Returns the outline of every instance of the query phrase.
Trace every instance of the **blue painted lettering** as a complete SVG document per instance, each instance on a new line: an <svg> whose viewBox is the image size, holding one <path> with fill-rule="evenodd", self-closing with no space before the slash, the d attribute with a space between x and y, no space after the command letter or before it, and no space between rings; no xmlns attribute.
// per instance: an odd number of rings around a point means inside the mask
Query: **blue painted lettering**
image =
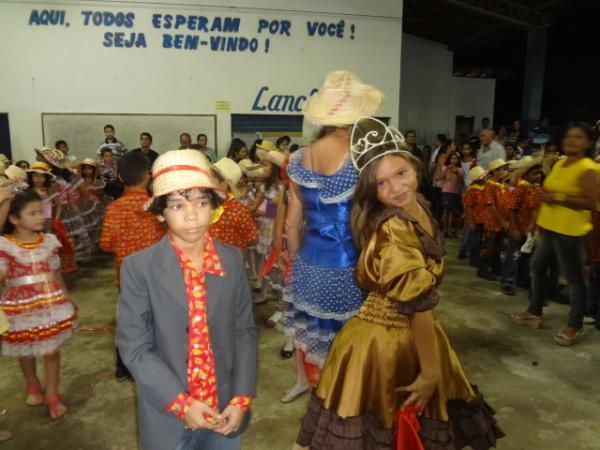
<svg viewBox="0 0 600 450"><path fill-rule="evenodd" d="M200 40L199 36L191 35L185 35L179 34L175 35L163 34L162 37L162 44L163 48L170 48L190 50L196 50L200 44Z"/></svg>
<svg viewBox="0 0 600 450"><path fill-rule="evenodd" d="M112 32L105 32L104 37L103 46L108 48L112 47L119 48L130 48L134 47L139 48L141 47L146 48L147 46L145 38L144 33L130 33L127 40L125 37L125 33L119 32L114 33Z"/></svg>
<svg viewBox="0 0 600 450"><path fill-rule="evenodd" d="M256 38L249 39L242 37L239 38L235 37L231 37L211 36L210 41L211 50L213 51L242 52L248 50L253 53L257 51L259 44Z"/></svg>
<svg viewBox="0 0 600 450"><path fill-rule="evenodd" d="M216 17L210 19L204 16L193 16L177 15L154 13L151 20L153 28L172 29L177 29L186 28L191 31L196 31L209 32L214 31L230 33L238 33L240 25L240 18L224 17L226 18Z"/></svg>
<svg viewBox="0 0 600 450"><path fill-rule="evenodd" d="M29 25L64 25L65 21L65 10L45 10L39 11L35 9L31 11L29 22Z"/></svg>
<svg viewBox="0 0 600 450"><path fill-rule="evenodd" d="M307 96L303 95L297 96L286 94L276 94L271 96L268 100L264 97L265 93L270 90L268 86L264 86L260 88L252 106L252 111L292 112L302 112L303 103L307 101ZM318 91L318 89L314 88L310 91L309 97Z"/></svg>
<svg viewBox="0 0 600 450"><path fill-rule="evenodd" d="M252 109L254 111L264 111L266 110L266 106L260 106L261 96L262 98L263 93L269 90L270 89L266 86L262 86L264 87L261 87L257 95L253 104Z"/></svg>
<svg viewBox="0 0 600 450"><path fill-rule="evenodd" d="M83 16L83 26L89 26L90 22L95 26L102 26L109 27L113 26L121 28L132 28L134 25L135 13L131 12L125 13L122 12L114 13L107 11L80 11Z"/></svg>
<svg viewBox="0 0 600 450"><path fill-rule="evenodd" d="M269 21L265 19L259 19L258 28L258 33L260 33L264 30L268 30L271 35L285 35L290 36L291 22L287 20L277 20Z"/></svg>
<svg viewBox="0 0 600 450"><path fill-rule="evenodd" d="M344 33L345 23L342 19L339 23L311 22L307 22L307 31L310 37L316 34L320 36L326 36L343 38Z"/></svg>

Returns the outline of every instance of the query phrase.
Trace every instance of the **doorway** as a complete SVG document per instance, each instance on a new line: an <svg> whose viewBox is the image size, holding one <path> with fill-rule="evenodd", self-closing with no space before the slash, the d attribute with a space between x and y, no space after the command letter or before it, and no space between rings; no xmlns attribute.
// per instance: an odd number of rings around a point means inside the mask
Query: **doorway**
<svg viewBox="0 0 600 450"><path fill-rule="evenodd" d="M454 140L459 147L465 142L467 142L473 131L474 125L474 116L470 115L457 115L455 122L455 129Z"/></svg>
<svg viewBox="0 0 600 450"><path fill-rule="evenodd" d="M5 154L10 161L12 158L10 135L8 116L8 113L0 113L0 153Z"/></svg>

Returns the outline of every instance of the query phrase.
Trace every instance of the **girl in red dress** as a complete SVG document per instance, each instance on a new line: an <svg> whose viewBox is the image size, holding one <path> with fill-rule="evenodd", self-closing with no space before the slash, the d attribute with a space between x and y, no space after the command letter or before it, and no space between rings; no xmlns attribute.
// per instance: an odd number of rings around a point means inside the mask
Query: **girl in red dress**
<svg viewBox="0 0 600 450"><path fill-rule="evenodd" d="M65 414L67 408L59 401L58 389L60 359L59 346L71 336L77 324L77 310L66 289L60 273L60 263L58 255L60 245L55 235L42 233L45 220L40 196L32 191L17 193L11 202L0 243L0 279L4 279L6 286L0 298L0 306L9 320L9 329L2 337L2 355L19 357L19 363L26 382L27 392L27 405L34 406L44 404L48 407L51 418L55 419ZM36 358L43 356L46 382L44 395L36 369Z"/></svg>

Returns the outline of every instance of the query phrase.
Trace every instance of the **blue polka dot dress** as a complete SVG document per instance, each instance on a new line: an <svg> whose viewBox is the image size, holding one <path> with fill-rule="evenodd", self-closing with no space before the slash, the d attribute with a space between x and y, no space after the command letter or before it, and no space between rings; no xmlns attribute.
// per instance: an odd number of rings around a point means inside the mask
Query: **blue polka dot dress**
<svg viewBox="0 0 600 450"><path fill-rule="evenodd" d="M301 163L305 150L301 149L291 156L287 170L289 178L298 185L303 204L305 221L301 246L292 263L291 276L282 296L286 304L284 325L286 333L294 337L296 347L305 353L307 362L322 367L333 339L346 320L355 314L364 299L364 292L355 284L354 273L358 252L352 241L350 225L351 199L358 180L358 173L348 160L335 175L322 175L303 167Z"/></svg>

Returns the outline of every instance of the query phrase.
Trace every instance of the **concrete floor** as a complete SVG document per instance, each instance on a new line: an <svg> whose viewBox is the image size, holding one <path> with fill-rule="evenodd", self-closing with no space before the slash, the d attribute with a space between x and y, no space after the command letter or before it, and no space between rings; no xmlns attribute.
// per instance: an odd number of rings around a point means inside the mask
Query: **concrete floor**
<svg viewBox="0 0 600 450"><path fill-rule="evenodd" d="M511 325L507 314L522 310L526 303L526 292L512 298L501 295L496 285L476 278L473 270L455 259L456 241L448 243L448 268L441 289L441 302L438 314L473 383L477 384L490 404L496 408L498 421L507 435L497 446L503 450L567 450L600 449L600 421L597 413L600 402L600 332L590 328L584 342L572 348L559 348L552 340L552 334L565 323L568 309L553 303L546 310L546 327L540 331ZM114 270L109 258L98 261L96 268L85 268L66 280L80 306L81 330L63 347L62 388L63 398L69 409L68 417L53 423L44 408L27 408L24 403L23 381L15 360L0 357L0 408L9 410L0 419L0 428L12 430L16 438L0 445L0 449L105 450L137 450L135 394L133 382L117 383L113 377L114 358L113 337L104 327L114 328L116 289L113 284ZM292 444L307 400L306 396L289 405L280 404L278 398L294 381L294 362L280 360L278 354L283 336L277 331L264 328L264 321L274 309L274 303L256 306L256 317L261 330L258 396L253 405L254 418L242 442L243 450L289 450Z"/></svg>

